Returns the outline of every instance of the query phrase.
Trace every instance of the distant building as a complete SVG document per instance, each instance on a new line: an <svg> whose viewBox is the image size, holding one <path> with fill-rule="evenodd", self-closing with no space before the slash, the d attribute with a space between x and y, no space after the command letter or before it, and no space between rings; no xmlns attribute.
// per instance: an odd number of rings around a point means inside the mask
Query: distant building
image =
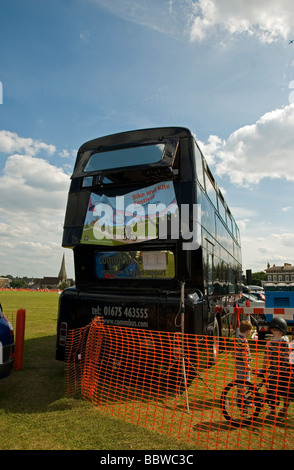
<svg viewBox="0 0 294 470"><path fill-rule="evenodd" d="M267 277L266 282L263 284L272 284L277 285L281 283L284 284L288 285L293 284L294 286L294 266L288 263L284 263L284 265L282 266L277 266L274 264L273 266L267 265L267 269L265 269L265 270Z"/></svg>
<svg viewBox="0 0 294 470"><path fill-rule="evenodd" d="M44 277L41 279L36 279L35 281L34 288L45 289L57 289L61 285L64 283L68 283L66 284L70 285L74 284L72 279L68 279L67 276L65 265L65 257L63 253L63 255L61 265L59 273L57 277Z"/></svg>
<svg viewBox="0 0 294 470"><path fill-rule="evenodd" d="M9 278L1 277L0 278L0 288L5 288L9 287L10 283L10 279Z"/></svg>

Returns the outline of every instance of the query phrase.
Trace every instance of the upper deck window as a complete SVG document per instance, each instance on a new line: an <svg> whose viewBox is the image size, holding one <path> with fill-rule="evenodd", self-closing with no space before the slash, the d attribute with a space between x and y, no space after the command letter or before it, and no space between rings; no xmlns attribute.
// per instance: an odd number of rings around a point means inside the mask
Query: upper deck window
<svg viewBox="0 0 294 470"><path fill-rule="evenodd" d="M203 170L202 157L200 152L198 148L194 142L195 161L196 163L196 168L197 178L203 188L205 187L204 182Z"/></svg>
<svg viewBox="0 0 294 470"><path fill-rule="evenodd" d="M216 208L217 208L217 194L214 185L206 171L204 173L205 177L205 180L206 192L208 196Z"/></svg>
<svg viewBox="0 0 294 470"><path fill-rule="evenodd" d="M136 147L122 148L105 152L95 153L92 154L85 168L84 172L89 172L113 169L134 166L151 164L159 162L162 158L165 144L159 144L155 145L148 145Z"/></svg>

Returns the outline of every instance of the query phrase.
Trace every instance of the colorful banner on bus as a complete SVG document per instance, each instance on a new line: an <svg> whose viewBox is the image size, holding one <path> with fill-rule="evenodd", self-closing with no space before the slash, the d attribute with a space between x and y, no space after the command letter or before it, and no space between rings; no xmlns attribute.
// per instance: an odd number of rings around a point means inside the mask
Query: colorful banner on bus
<svg viewBox="0 0 294 470"><path fill-rule="evenodd" d="M169 180L128 193L124 196L108 197L105 195L98 195L92 192L90 197L82 234L81 243L86 244L95 244L111 246L122 244L138 243L144 241L158 238L158 220L165 220L169 214L177 217L178 209L173 183ZM163 239L166 231L162 230Z"/></svg>

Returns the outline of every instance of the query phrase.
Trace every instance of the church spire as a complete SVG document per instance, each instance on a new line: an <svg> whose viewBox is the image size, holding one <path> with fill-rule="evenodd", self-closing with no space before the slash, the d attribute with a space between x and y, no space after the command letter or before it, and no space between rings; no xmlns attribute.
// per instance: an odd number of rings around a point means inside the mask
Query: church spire
<svg viewBox="0 0 294 470"><path fill-rule="evenodd" d="M60 270L58 276L58 277L61 281L62 282L66 281L67 277L67 275L65 267L65 256L63 253L63 256Z"/></svg>

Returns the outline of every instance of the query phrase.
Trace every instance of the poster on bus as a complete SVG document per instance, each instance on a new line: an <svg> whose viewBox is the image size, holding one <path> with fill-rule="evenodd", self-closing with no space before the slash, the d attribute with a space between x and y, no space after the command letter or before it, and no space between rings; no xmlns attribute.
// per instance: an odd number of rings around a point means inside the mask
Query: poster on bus
<svg viewBox="0 0 294 470"><path fill-rule="evenodd" d="M105 195L90 194L89 202L84 224L81 241L84 244L95 244L111 246L121 244L139 243L144 241L158 238L160 227L161 238L166 238L166 228L164 225L169 215L177 218L178 208L173 183L170 181L164 181L126 194L123 196L109 197Z"/></svg>

